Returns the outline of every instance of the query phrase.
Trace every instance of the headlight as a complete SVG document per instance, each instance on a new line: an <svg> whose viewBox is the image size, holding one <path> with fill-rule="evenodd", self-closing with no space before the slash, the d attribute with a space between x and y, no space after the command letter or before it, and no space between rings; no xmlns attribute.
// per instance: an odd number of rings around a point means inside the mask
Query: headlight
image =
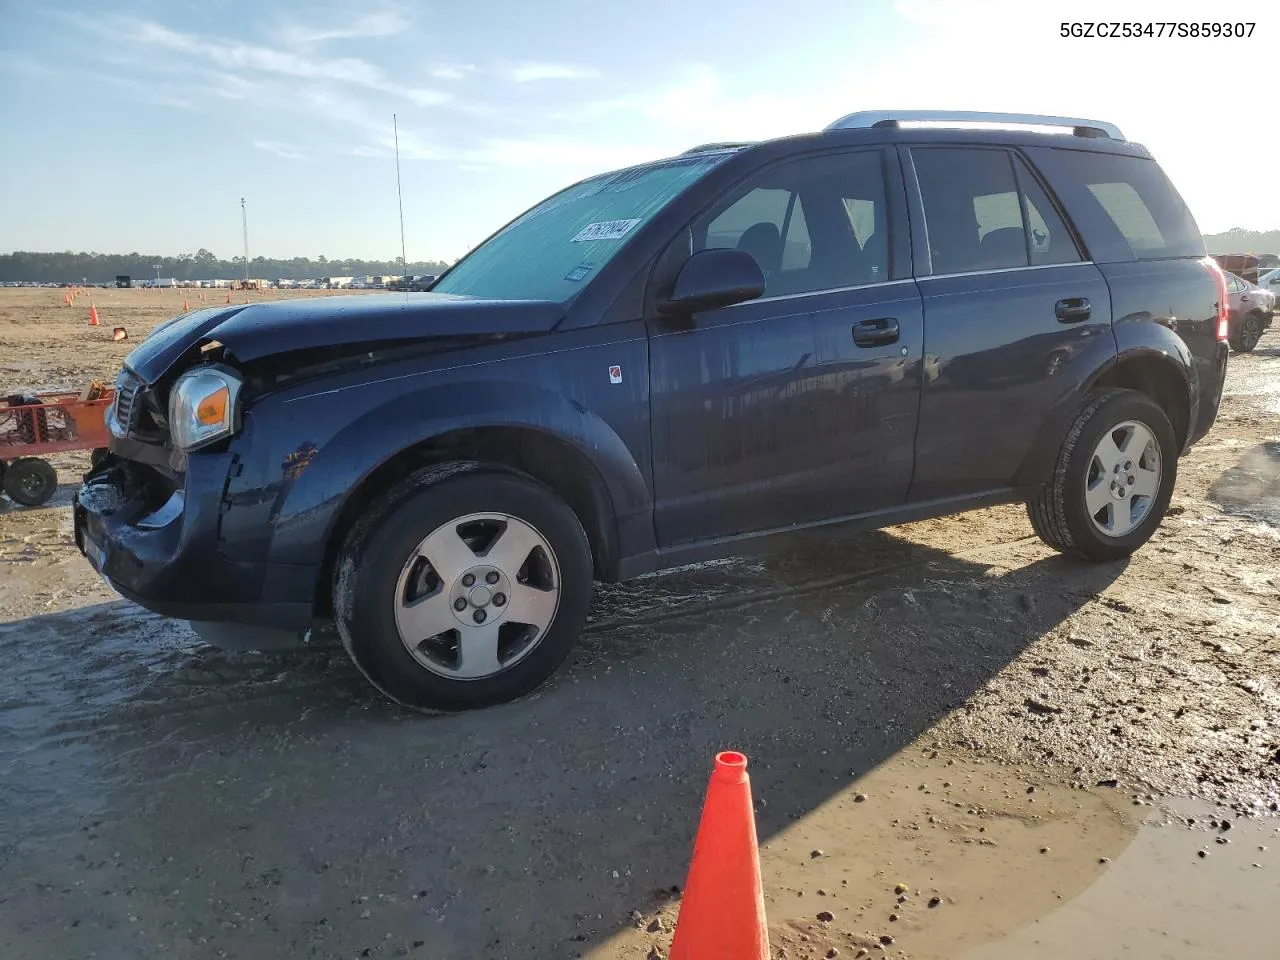
<svg viewBox="0 0 1280 960"><path fill-rule="evenodd" d="M243 382L233 371L219 367L203 367L188 372L179 377L171 390L169 404L169 422L172 440L176 448L184 453L201 448L233 434L239 427L238 396Z"/></svg>

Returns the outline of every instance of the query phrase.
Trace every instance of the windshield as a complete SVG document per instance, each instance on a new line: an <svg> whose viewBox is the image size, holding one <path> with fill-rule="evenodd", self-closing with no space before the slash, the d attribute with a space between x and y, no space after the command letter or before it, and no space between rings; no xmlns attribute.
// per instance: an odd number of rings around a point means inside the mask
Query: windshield
<svg viewBox="0 0 1280 960"><path fill-rule="evenodd" d="M538 299L563 303L572 299L622 248L626 241L675 197L729 155L724 153L688 157L603 175L579 183L537 204L469 254L431 287L434 292L491 299Z"/></svg>

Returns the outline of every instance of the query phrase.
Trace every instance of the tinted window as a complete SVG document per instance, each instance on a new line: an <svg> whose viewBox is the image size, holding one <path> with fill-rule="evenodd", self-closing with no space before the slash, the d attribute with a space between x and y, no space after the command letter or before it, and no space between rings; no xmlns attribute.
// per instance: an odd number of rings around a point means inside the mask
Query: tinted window
<svg viewBox="0 0 1280 960"><path fill-rule="evenodd" d="M1037 164L1056 194L1062 198L1076 225L1082 229L1094 259L1103 262L1124 259L1140 260L1204 256L1204 244L1190 211L1157 164L1146 158L1063 149L1033 150Z"/></svg>
<svg viewBox="0 0 1280 960"><path fill-rule="evenodd" d="M723 154L681 159L607 174L576 184L538 204L486 241L444 275L433 287L433 292L497 299L541 299L566 302L574 297L657 212L727 156Z"/></svg>
<svg viewBox="0 0 1280 960"><path fill-rule="evenodd" d="M885 184L878 150L810 158L781 164L758 175L692 225L693 249L724 247L746 250L754 256L766 275L766 297L849 287L888 279L889 265Z"/></svg>
<svg viewBox="0 0 1280 960"><path fill-rule="evenodd" d="M1031 265L1047 265L1077 262L1081 257L1068 228L1044 190L1021 159L1014 159L1026 213Z"/></svg>
<svg viewBox="0 0 1280 960"><path fill-rule="evenodd" d="M912 156L923 202L934 274L956 273L1027 266L1029 257L1011 156L1006 151L975 149L914 149Z"/></svg>
<svg viewBox="0 0 1280 960"><path fill-rule="evenodd" d="M1239 278L1231 274L1227 274L1228 285L1230 292L1235 293L1243 292L1246 288L1246 284Z"/></svg>

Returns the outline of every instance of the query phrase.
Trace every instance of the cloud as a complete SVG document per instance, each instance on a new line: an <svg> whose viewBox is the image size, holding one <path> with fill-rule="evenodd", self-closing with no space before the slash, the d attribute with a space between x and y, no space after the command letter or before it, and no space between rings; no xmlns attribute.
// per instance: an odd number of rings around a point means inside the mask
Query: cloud
<svg viewBox="0 0 1280 960"><path fill-rule="evenodd" d="M365 15L341 27L321 27L295 22L284 24L279 31L281 39L288 45L305 47L336 40L379 38L399 34L411 26L410 21L397 11L384 11Z"/></svg>
<svg viewBox="0 0 1280 960"><path fill-rule="evenodd" d="M570 64L562 64L535 62L528 62L512 67L507 74L513 82L522 83L551 80L583 80L596 79L601 76L597 70Z"/></svg>
<svg viewBox="0 0 1280 960"><path fill-rule="evenodd" d="M456 64L452 65L441 65L434 68L430 71L432 77L445 80L460 80L478 71L478 67L472 64Z"/></svg>
<svg viewBox="0 0 1280 960"><path fill-rule="evenodd" d="M299 160L306 159L306 154L298 150L275 141L263 140L255 140L252 145L256 148L283 158L293 160Z"/></svg>
<svg viewBox="0 0 1280 960"><path fill-rule="evenodd" d="M439 105L451 99L448 94L435 90L401 85L390 79L380 67L357 57L330 57L292 50L284 50L214 37L201 37L176 31L152 21L120 19L114 23L117 39L135 42L184 54L187 61L202 58L228 75L239 76L245 73L274 75L304 80L333 81L400 97L421 106Z"/></svg>

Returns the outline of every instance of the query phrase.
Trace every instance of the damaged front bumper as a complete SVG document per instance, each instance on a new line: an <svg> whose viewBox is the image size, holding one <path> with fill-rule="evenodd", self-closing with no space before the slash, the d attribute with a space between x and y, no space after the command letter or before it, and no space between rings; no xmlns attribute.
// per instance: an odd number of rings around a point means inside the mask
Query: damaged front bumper
<svg viewBox="0 0 1280 960"><path fill-rule="evenodd" d="M75 544L99 574L120 595L160 615L191 621L201 635L210 635L209 624L235 624L242 635L246 627L288 632L299 637L311 626L315 568L229 560L220 550L219 517L230 456L214 454L190 458L186 474L178 484L162 477L149 466L112 456L88 474L73 501Z"/></svg>

